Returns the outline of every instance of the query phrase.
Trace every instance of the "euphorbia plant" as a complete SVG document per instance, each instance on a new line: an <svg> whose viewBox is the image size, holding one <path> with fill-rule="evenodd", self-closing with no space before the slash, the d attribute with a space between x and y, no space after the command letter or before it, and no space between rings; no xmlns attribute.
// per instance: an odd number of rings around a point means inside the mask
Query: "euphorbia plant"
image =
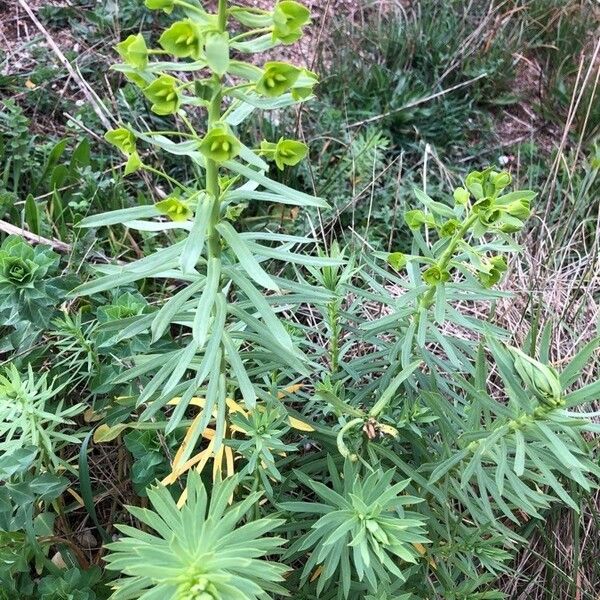
<svg viewBox="0 0 600 600"><path fill-rule="evenodd" d="M502 593L489 589L497 573L508 570L511 553L530 534L524 523L543 518L553 502L578 510L572 489L592 490L600 474L592 445L585 438L598 429L590 413L569 410L590 400L599 392L598 380L577 390L568 389L580 376L583 367L597 349L600 339L591 340L560 372L549 364L551 323L540 332L532 330L521 349L514 348L510 333L494 323L492 311L486 316L486 304L511 294L494 289L507 270L507 256L520 250L512 235L522 228L530 213L534 192L527 190L509 190L510 174L489 169L471 173L446 202L435 200L422 190L414 190L422 208L410 210L404 216L414 238L410 253L381 253L363 258L362 283L358 277L345 285L354 304L347 309L348 329L355 336L357 321L364 333L363 344L371 351L365 355L340 352L338 369L325 377L315 399L325 416L335 412L337 419L337 451L354 465L367 464L369 469L392 465L412 481L406 489L410 495L427 500L414 507L426 520L427 543L419 547L420 565L406 568L407 582L397 579L388 589L379 577L376 597L425 598L504 598ZM334 531L325 544L329 552L318 552L317 559L331 561L339 532ZM324 507L304 502L293 504L316 520L324 511ZM363 310L364 302L378 298L383 305L377 320ZM335 580L337 571L324 567L316 583L317 589L327 585L322 579ZM309 540L316 542L320 528L314 525ZM351 542L355 548L364 534Z"/></svg>
<svg viewBox="0 0 600 600"><path fill-rule="evenodd" d="M160 249L125 266L99 266L104 275L79 287L75 294L91 294L149 279L161 280L173 294L152 312L137 311L100 327L103 348L145 333L151 349L133 357L115 384L131 382L130 421L120 428L151 425L181 442L162 485L170 486L186 475L188 486L161 487L148 493L156 512L133 508L130 513L157 534L121 526L125 537L110 547L109 567L128 576L116 584L115 598L222 600L271 597L376 599L501 598L485 588L510 558L509 551L521 540L523 518L539 518L554 500L576 506L566 487L578 485L588 491L599 472L582 433L596 428L586 419L567 410L597 394L597 384L567 391L596 345L590 345L558 374L548 363L548 334L535 358L509 346L509 334L491 322L468 314L460 304L493 301L504 294L493 289L507 269L506 255L519 248L510 237L529 216L532 191L508 191L510 174L489 169L470 173L446 204L416 190L421 206L404 215L413 236L411 253L371 253L343 262L344 251L298 252L295 247L311 248L312 239L264 231L239 232L239 204L254 201L322 207L325 201L282 185L268 176L271 160L280 171L297 165L309 152L304 142L284 137L247 146L236 127L256 110L283 109L310 98L317 76L301 67L274 60L241 61L239 57L297 41L310 16L299 2L280 0L271 11L241 7L219 0L216 13L208 13L197 0L146 0L147 8L164 11L175 20L154 42L138 33L116 46L124 62L115 68L140 88L152 112L168 122L160 131L140 131L125 123L105 135L127 158L125 173L157 177L169 189L152 203L85 218L83 227L119 225L156 234ZM148 146L187 161L197 176L190 184L158 168ZM304 412L319 421L314 427L292 416L287 396L299 390L298 375L307 375ZM299 304L315 306L325 325L300 322L297 328L282 320ZM121 397L101 435L113 440L122 429L109 427L124 414L128 398ZM276 528L291 542L276 566L281 539L265 535ZM364 304L376 301L380 310L375 320L365 315ZM290 266L307 266L314 283L310 285ZM323 376L314 398L309 396L319 370ZM211 460L213 486L203 470ZM292 428L309 434L300 443ZM221 483L222 470L235 477Z"/></svg>
<svg viewBox="0 0 600 600"><path fill-rule="evenodd" d="M106 139L128 157L126 174L144 170L164 180L170 189L168 196L148 206L140 206L89 217L80 224L86 228L118 224L144 231L178 231L178 241L124 267L102 267L105 276L82 285L75 293L81 295L102 291L150 277L178 282L178 291L153 314L125 319L115 342L149 329L156 349L149 355L133 357L134 363L119 381L144 381L136 405L145 407L140 419L149 419L174 400L166 433L179 426L193 397L205 397L204 413L188 436L180 462L184 465L211 420L216 417L215 452L226 432L226 398L241 398L248 409L254 409L258 399L277 402L277 386L307 371L307 360L277 314L298 300L322 299L326 292L266 272L265 261L272 258L284 264L335 265L339 261L295 251L315 243L310 239L265 232L240 233L230 218L237 203L257 201L323 207L325 201L290 188L268 177L270 160L281 170L298 164L307 154L307 145L295 139L265 140L253 149L237 136L236 127L256 109L283 109L309 98L318 79L309 70L283 62L266 61L262 68L240 58L298 40L309 18L307 9L295 1L279 1L272 11L238 7L225 0L219 0L216 14L209 14L197 1L147 0L146 6L178 17L159 37L159 49L140 34L131 36L116 47L123 62L114 67L140 88L154 113L178 123L161 132L139 131L127 123L106 133ZM145 145L187 159L199 174L200 185L180 181L145 162ZM176 342L169 336L172 325L183 329Z"/></svg>

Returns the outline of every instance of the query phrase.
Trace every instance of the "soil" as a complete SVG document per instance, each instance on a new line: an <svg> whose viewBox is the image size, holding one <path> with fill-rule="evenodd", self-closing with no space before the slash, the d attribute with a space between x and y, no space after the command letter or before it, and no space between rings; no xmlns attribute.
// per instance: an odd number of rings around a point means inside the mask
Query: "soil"
<svg viewBox="0 0 600 600"><path fill-rule="evenodd" d="M535 106L541 102L544 82L543 69L537 61L519 55L516 75L512 85L515 94L519 101L501 112L496 120L495 131L502 147L516 146L518 143L530 140L535 140L536 145L541 149L547 152L551 151L560 135L558 130L542 118Z"/></svg>

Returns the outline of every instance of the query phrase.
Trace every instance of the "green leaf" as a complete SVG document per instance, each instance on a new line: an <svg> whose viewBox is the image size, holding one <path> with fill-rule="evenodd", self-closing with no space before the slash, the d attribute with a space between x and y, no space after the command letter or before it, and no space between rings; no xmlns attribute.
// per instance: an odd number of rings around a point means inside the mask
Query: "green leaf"
<svg viewBox="0 0 600 600"><path fill-rule="evenodd" d="M180 266L184 274L193 272L202 253L208 227L211 211L215 200L209 196L204 194L199 197L195 211L195 215L192 227L186 240L180 259Z"/></svg>
<svg viewBox="0 0 600 600"><path fill-rule="evenodd" d="M219 288L221 273L221 260L212 256L207 263L207 275L204 290L198 302L193 322L193 337L197 341L199 348L204 347L207 338L210 325L210 318Z"/></svg>
<svg viewBox="0 0 600 600"><path fill-rule="evenodd" d="M215 227L230 247L236 256L241 266L248 275L257 283L267 289L275 291L279 291L278 287L268 274L264 271L254 256L249 248L229 222L222 222Z"/></svg>
<svg viewBox="0 0 600 600"><path fill-rule="evenodd" d="M32 194L28 194L25 203L24 215L26 224L31 232L39 236L41 232L41 214L38 206Z"/></svg>
<svg viewBox="0 0 600 600"><path fill-rule="evenodd" d="M204 287L205 283L205 279L199 279L186 287L176 294L170 297L157 313L153 320L151 325L152 339L152 343L156 342L172 324L174 317L186 302L198 291Z"/></svg>
<svg viewBox="0 0 600 600"><path fill-rule="evenodd" d="M383 409L387 406L402 383L408 379L416 369L420 366L422 361L418 360L412 362L403 369L394 377L390 383L382 393L379 399L369 412L370 416L375 418L380 414Z"/></svg>
<svg viewBox="0 0 600 600"><path fill-rule="evenodd" d="M119 287L160 273L176 266L178 261L172 260L156 266L149 267L145 270L141 271L137 271L125 268L119 272L95 279L79 286L70 292L70 297L76 297L88 295L92 295L96 293Z"/></svg>
<svg viewBox="0 0 600 600"><path fill-rule="evenodd" d="M178 359L177 363L171 373L169 379L164 386L162 392L161 397L166 397L176 386L190 367L198 349L198 345L197 341L193 339L188 340L188 345L182 350Z"/></svg>
<svg viewBox="0 0 600 600"><path fill-rule="evenodd" d="M228 274L240 290L246 295L256 311L259 313L267 328L275 338L279 344L291 351L295 352L295 348L291 338L265 299L248 279L242 274L235 271L235 269L227 269Z"/></svg>
<svg viewBox="0 0 600 600"><path fill-rule="evenodd" d="M12 452L3 454L0 458L0 480L6 480L16 474L24 473L32 464L38 453L38 449L33 446L25 446L27 447L18 448Z"/></svg>
<svg viewBox="0 0 600 600"><path fill-rule="evenodd" d="M429 197L426 193L421 190L417 188L413 188L413 192L419 201L425 206L432 212L441 216L448 218L455 218L456 215L452 208L444 204L435 201Z"/></svg>
<svg viewBox="0 0 600 600"><path fill-rule="evenodd" d="M262 201L277 204L284 204L302 206L313 206L321 208L327 208L328 204L323 199L315 197L309 196L300 200L296 197L292 198L286 195L275 193L264 192L249 190L238 189L225 193L225 198L233 203L240 201Z"/></svg>
<svg viewBox="0 0 600 600"><path fill-rule="evenodd" d="M327 257L313 256L306 254L301 254L289 252L285 247L276 247L274 248L265 246L249 241L246 245L253 255L259 257L269 257L285 263L298 264L323 268L324 267L333 267L342 265L343 261Z"/></svg>
<svg viewBox="0 0 600 600"><path fill-rule="evenodd" d="M324 200L293 189L278 182L273 181L262 174L255 171L235 161L228 161L223 165L227 168L257 183L283 197L287 199L289 204L296 204L300 206L315 206L328 207L328 204L323 204Z"/></svg>
<svg viewBox="0 0 600 600"><path fill-rule="evenodd" d="M205 45L205 55L209 68L216 74L221 77L228 71L230 58L229 57L229 37L228 33L213 33L207 34Z"/></svg>
<svg viewBox="0 0 600 600"><path fill-rule="evenodd" d="M133 220L155 217L161 214L154 205L146 205L112 211L86 217L78 223L78 227L93 228L117 224L121 224Z"/></svg>
<svg viewBox="0 0 600 600"><path fill-rule="evenodd" d="M254 409L256 404L256 394L239 354L233 342L226 332L223 332L223 339L224 347L241 393L244 399L245 405L250 409Z"/></svg>
<svg viewBox="0 0 600 600"><path fill-rule="evenodd" d="M59 497L69 486L69 480L64 477L57 476L49 472L45 472L34 477L28 484L31 491L43 501L52 501Z"/></svg>
<svg viewBox="0 0 600 600"><path fill-rule="evenodd" d="M106 542L112 540L105 529L100 525L95 508L94 494L92 490L89 470L88 457L88 446L93 434L93 428L85 437L80 447L78 463L79 467L79 478L81 495L86 509L103 540Z"/></svg>
<svg viewBox="0 0 600 600"><path fill-rule="evenodd" d="M600 345L600 337L596 337L583 346L562 371L560 375L560 382L563 389L564 389L571 385L577 379L584 368L588 363Z"/></svg>
<svg viewBox="0 0 600 600"><path fill-rule="evenodd" d="M515 436L515 446L514 469L515 473L518 477L522 477L524 472L525 460L525 440L523 435L520 430L516 430L514 434Z"/></svg>

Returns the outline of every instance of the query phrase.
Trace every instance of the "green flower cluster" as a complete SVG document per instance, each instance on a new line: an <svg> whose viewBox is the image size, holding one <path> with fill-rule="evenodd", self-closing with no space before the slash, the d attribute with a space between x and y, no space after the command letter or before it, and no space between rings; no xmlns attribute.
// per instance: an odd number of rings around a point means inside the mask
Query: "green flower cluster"
<svg viewBox="0 0 600 600"><path fill-rule="evenodd" d="M532 193L515 192L500 196L504 189L511 184L512 178L508 172L497 172L490 168L482 172L476 171L469 174L465 180L465 186L469 193L474 199L471 211L479 216L474 228L474 234L480 236L490 231L496 230L505 233L514 233L520 231L531 214L531 201L533 197Z"/></svg>
<svg viewBox="0 0 600 600"><path fill-rule="evenodd" d="M184 114L187 106L209 106L230 92L235 99L256 102L252 98L278 99L287 94L291 101L301 101L311 96L318 81L317 76L309 70L279 61L266 62L263 67L240 67L239 61L232 66L231 49L253 51L252 43L261 44L260 32L270 31L270 45L295 43L301 36L304 28L310 21L310 12L301 3L291 0L278 1L272 11L235 9L232 13L242 24L256 27L234 38L219 29L218 16L207 12L198 5L176 0L146 0L146 7L171 14L176 8L181 8L187 17L171 24L158 38L159 49L151 49L142 34L131 35L115 47L123 62L116 68L141 89L153 112L160 116ZM205 136L198 140L198 149L204 157L220 165L237 157L243 148L228 123L219 121L210 124ZM273 161L279 170L296 165L309 153L305 143L294 140L282 139L275 143L264 141L256 152ZM117 147L127 158L125 174L130 174L146 167L141 160L136 143L136 134L129 128L122 127L106 133L107 141ZM170 73L174 71L196 71L208 67L213 77L186 82ZM183 62L163 62L160 69L150 59L154 54L167 55L179 60L192 59L194 68L184 66ZM223 85L223 78L226 74L238 80L230 89ZM255 36L255 41L243 42L247 46L240 46L239 38L248 39Z"/></svg>
<svg viewBox="0 0 600 600"><path fill-rule="evenodd" d="M440 242L434 246L438 253L431 258L417 259L427 265L421 274L423 282L430 288L423 296L423 307L428 307L433 301L436 287L449 281L453 266L464 272L464 267L454 260L459 251L463 252L479 282L484 288L490 288L500 281L507 270L506 258L499 254L489 256L478 247L468 243L467 238L471 236L476 240L488 234L502 235L519 231L531 214L531 202L536 195L530 191L516 191L505 193L505 189L511 184L512 178L508 172L499 172L489 168L483 171L473 171L466 176L464 186L456 188L453 193L453 206L435 201L422 191L415 189L415 194L425 208L408 210L404 215L405 223L416 234L424 227L436 232ZM386 257L390 266L396 270L402 269L408 262L417 258L394 251Z"/></svg>
<svg viewBox="0 0 600 600"><path fill-rule="evenodd" d="M563 392L560 380L559 375L555 369L549 365L541 363L517 348L508 348L513 358L513 364L515 369L523 382L538 398L543 406L550 408L555 408L563 404L562 396Z"/></svg>

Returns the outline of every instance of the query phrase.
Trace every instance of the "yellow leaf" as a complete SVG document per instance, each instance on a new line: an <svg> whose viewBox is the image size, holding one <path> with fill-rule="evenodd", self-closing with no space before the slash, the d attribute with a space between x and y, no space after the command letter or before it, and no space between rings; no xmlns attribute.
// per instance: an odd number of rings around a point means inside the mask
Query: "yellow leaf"
<svg viewBox="0 0 600 600"><path fill-rule="evenodd" d="M161 482L162 485L169 485L173 483L182 475L199 462L204 458L208 448L207 448L194 456L187 461L177 469L172 471L169 475L164 478Z"/></svg>
<svg viewBox="0 0 600 600"><path fill-rule="evenodd" d="M81 507L84 507L84 502L81 496L71 488L67 488L67 492L72 495L74 499L78 502Z"/></svg>
<svg viewBox="0 0 600 600"><path fill-rule="evenodd" d="M413 543L413 545L418 552L422 555L426 554L426 549L422 544L418 543Z"/></svg>
<svg viewBox="0 0 600 600"><path fill-rule="evenodd" d="M178 501L177 502L177 508L181 509L185 503L187 498L187 488L185 488L182 493Z"/></svg>
<svg viewBox="0 0 600 600"><path fill-rule="evenodd" d="M96 429L94 433L93 439L94 443L104 443L109 442L117 438L124 430L128 428L128 424L119 424L112 426L112 427L106 424L103 424Z"/></svg>
<svg viewBox="0 0 600 600"><path fill-rule="evenodd" d="M25 83L25 86L29 89L34 89L37 87L35 83L28 79Z"/></svg>
<svg viewBox="0 0 600 600"><path fill-rule="evenodd" d="M393 437L398 437L399 433L397 429L391 426L383 424L379 424L378 427L379 431L384 434L389 435Z"/></svg>
<svg viewBox="0 0 600 600"><path fill-rule="evenodd" d="M87 408L89 409L86 409L83 415L84 421L87 423L94 422L98 421L102 419L104 415L96 412L91 408Z"/></svg>
<svg viewBox="0 0 600 600"><path fill-rule="evenodd" d="M198 427L201 416L200 414L195 417L187 431L185 436L173 460L172 467L175 472L180 464L181 458L185 451L192 437L195 433L197 427Z"/></svg>
<svg viewBox="0 0 600 600"><path fill-rule="evenodd" d="M231 447L225 446L225 450L227 469L227 477L231 477L235 474L235 470L234 461L233 451Z"/></svg>
<svg viewBox="0 0 600 600"><path fill-rule="evenodd" d="M280 392L278 394L278 398L281 399L287 395L290 394L297 392L305 386L302 384L295 384L290 386L289 386Z"/></svg>
<svg viewBox="0 0 600 600"><path fill-rule="evenodd" d="M311 584L313 582L319 577L323 570L323 566L321 565L319 565L315 570L311 576L310 580Z"/></svg>
<svg viewBox="0 0 600 600"><path fill-rule="evenodd" d="M214 450L214 445L215 440L211 439L206 449L202 452L200 454L202 457L198 463L195 470L199 473L201 473L207 463L209 459L213 454Z"/></svg>
<svg viewBox="0 0 600 600"><path fill-rule="evenodd" d="M134 397L132 396L118 396L120 397L115 397L115 401L117 404L125 406L133 404Z"/></svg>
<svg viewBox="0 0 600 600"><path fill-rule="evenodd" d="M234 400L230 398L227 398L226 401L227 407L229 408L229 412L232 413L239 412L245 415L247 415L246 411L243 409L241 405Z"/></svg>
<svg viewBox="0 0 600 600"><path fill-rule="evenodd" d="M418 543L413 543L413 545L418 552L423 556L426 554L427 550L422 544ZM437 566L435 562L432 558L428 558L428 562L433 569L437 569Z"/></svg>
<svg viewBox="0 0 600 600"><path fill-rule="evenodd" d="M213 478L213 482L217 480L217 478L221 475L221 471L223 460L225 456L225 448L227 447L222 444L216 453L213 459L213 472L212 476Z"/></svg>
<svg viewBox="0 0 600 600"><path fill-rule="evenodd" d="M197 397L193 397L190 401L191 405L203 408L205 405L205 399L203 398ZM181 399L181 397L175 397L168 402L168 405L178 405Z"/></svg>
<svg viewBox="0 0 600 600"><path fill-rule="evenodd" d="M290 426L295 429L301 431L307 431L305 432L315 431L314 427L307 423L301 420L294 417L289 416L288 419Z"/></svg>

